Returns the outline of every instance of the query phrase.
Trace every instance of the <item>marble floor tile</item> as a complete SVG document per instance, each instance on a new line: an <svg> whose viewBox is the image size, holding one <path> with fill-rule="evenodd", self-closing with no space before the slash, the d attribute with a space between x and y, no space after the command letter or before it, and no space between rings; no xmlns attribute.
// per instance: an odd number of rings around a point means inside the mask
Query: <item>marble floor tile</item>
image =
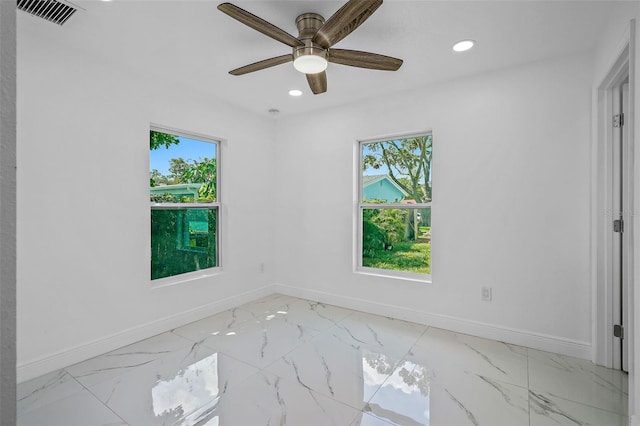
<svg viewBox="0 0 640 426"><path fill-rule="evenodd" d="M531 349L528 351L529 357L529 387L532 391L545 393L568 400L577 402L617 413L627 414L628 387L626 374L618 371L595 365L589 361Z"/></svg>
<svg viewBox="0 0 640 426"><path fill-rule="evenodd" d="M289 304L276 312L267 316L273 315L286 321L298 324L304 324L309 327L322 331L333 327L354 311L322 303L305 300L299 300Z"/></svg>
<svg viewBox="0 0 640 426"><path fill-rule="evenodd" d="M301 299L279 294L272 294L274 295L267 296L252 302L240 306L237 308L254 315L253 316L258 319L261 319L269 315L274 315L279 311L286 310L290 304L300 301Z"/></svg>
<svg viewBox="0 0 640 426"><path fill-rule="evenodd" d="M194 342L200 341L209 336L227 332L246 321L255 319L254 315L246 311L236 308L234 308L186 325L170 331L180 336L188 339Z"/></svg>
<svg viewBox="0 0 640 426"><path fill-rule="evenodd" d="M271 425L322 426L328 426L332 425L341 426L349 425L360 412L356 409L331 398L326 397L297 383L266 372L259 372L246 380L238 387L222 397L221 402L215 412L210 413L210 418L218 417L210 423L228 426Z"/></svg>
<svg viewBox="0 0 640 426"><path fill-rule="evenodd" d="M529 393L531 418L530 422L530 426L553 426L560 425L583 426L624 426L628 425L628 417L605 410L552 396L547 394L530 391Z"/></svg>
<svg viewBox="0 0 640 426"><path fill-rule="evenodd" d="M356 419L348 426L388 426L393 424L381 419L375 415L369 414L371 413L360 412Z"/></svg>
<svg viewBox="0 0 640 426"><path fill-rule="evenodd" d="M193 342L170 332L166 332L150 338L74 365L66 368L67 372L82 384L86 386L94 384L125 373L130 370L151 362L170 353L185 347L191 346Z"/></svg>
<svg viewBox="0 0 640 426"><path fill-rule="evenodd" d="M390 356L400 358L404 356L427 328L426 326L360 312L355 312L342 320L336 327L326 331L336 339L355 348L365 348L377 353L383 353Z"/></svg>
<svg viewBox="0 0 640 426"><path fill-rule="evenodd" d="M64 370L59 371L45 375L23 383L19 384L16 389L17 397L17 410L18 414L24 413L51 403L80 392L85 389L75 379Z"/></svg>
<svg viewBox="0 0 640 426"><path fill-rule="evenodd" d="M79 392L70 395L51 403L23 413L18 413L17 426L126 426L127 424L117 415L93 396L86 390L84 389Z"/></svg>
<svg viewBox="0 0 640 426"><path fill-rule="evenodd" d="M450 425L454 426L471 425L487 425L500 426L527 425L529 420L527 389L473 373L461 371L449 374L444 379L436 376L429 367L405 360L388 378L365 407L365 413L395 425L418 425L431 426Z"/></svg>
<svg viewBox="0 0 640 426"><path fill-rule="evenodd" d="M224 333L220 333L207 337L204 341L206 345L218 351L229 355L256 367L263 368L277 360L284 355L320 333L320 332L304 325L285 321L279 318L275 318L264 321L246 321Z"/></svg>
<svg viewBox="0 0 640 426"><path fill-rule="evenodd" d="M336 340L329 335L324 335L301 346L287 354L266 369L277 375L299 383L306 388L311 389L326 396L339 400L357 409L362 409L366 403L394 370L400 360L384 354L372 352L365 348L357 349Z"/></svg>
<svg viewBox="0 0 640 426"><path fill-rule="evenodd" d="M92 393L131 425L202 424L208 413L216 409L222 396L239 385L246 378L258 372L257 369L223 354L217 353L203 344L195 344L192 348L178 351L127 373L90 387Z"/></svg>
<svg viewBox="0 0 640 426"><path fill-rule="evenodd" d="M518 346L430 327L420 338L411 350L411 354L408 359L422 365L428 365L438 376L446 376L447 372L454 372L465 371L479 375L526 388L528 383L527 370L527 349Z"/></svg>

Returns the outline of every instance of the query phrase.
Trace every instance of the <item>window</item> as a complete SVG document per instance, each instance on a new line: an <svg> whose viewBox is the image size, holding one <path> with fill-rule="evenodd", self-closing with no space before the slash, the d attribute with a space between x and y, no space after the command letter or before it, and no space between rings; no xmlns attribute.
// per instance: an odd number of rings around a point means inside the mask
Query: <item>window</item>
<svg viewBox="0 0 640 426"><path fill-rule="evenodd" d="M357 270L393 276L421 279L429 279L431 272L431 264L432 134L426 134L376 141L359 142L358 198L358 223Z"/></svg>
<svg viewBox="0 0 640 426"><path fill-rule="evenodd" d="M150 131L150 191L151 213L151 280L164 278L219 266L218 234L219 212L220 208L218 171L219 167L219 141L199 136L152 127Z"/></svg>

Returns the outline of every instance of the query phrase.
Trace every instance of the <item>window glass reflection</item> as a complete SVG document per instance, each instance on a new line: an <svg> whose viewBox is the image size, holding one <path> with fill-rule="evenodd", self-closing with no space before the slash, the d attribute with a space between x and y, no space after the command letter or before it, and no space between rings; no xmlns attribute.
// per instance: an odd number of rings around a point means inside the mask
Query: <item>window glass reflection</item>
<svg viewBox="0 0 640 426"><path fill-rule="evenodd" d="M367 388L382 379L384 383L369 402L366 407L370 415L389 421L394 424L413 425L423 425L428 426L430 422L430 384L432 377L430 370L422 366L406 361L396 367L388 356L364 351L363 356L363 371L365 394L367 393ZM367 416L362 416L361 426L365 425L368 421Z"/></svg>
<svg viewBox="0 0 640 426"><path fill-rule="evenodd" d="M193 364L180 371L175 377L169 380L159 380L152 390L153 412L158 417L167 417L185 420L180 424L189 425L218 425L218 417L202 418L202 416L212 416L212 411L217 405L220 394L218 368L218 354L216 353Z"/></svg>

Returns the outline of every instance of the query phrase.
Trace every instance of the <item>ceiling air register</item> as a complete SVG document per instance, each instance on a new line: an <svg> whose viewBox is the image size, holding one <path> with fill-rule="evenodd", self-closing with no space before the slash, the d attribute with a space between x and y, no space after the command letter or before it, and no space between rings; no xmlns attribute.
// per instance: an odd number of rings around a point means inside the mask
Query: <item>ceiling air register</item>
<svg viewBox="0 0 640 426"><path fill-rule="evenodd" d="M17 9L59 25L63 25L78 9L69 3L56 0L17 0Z"/></svg>

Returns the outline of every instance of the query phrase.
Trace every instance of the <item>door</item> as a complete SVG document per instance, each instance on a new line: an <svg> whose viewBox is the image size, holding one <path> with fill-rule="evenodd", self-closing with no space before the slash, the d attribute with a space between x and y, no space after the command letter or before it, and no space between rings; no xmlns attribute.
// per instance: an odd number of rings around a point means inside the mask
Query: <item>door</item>
<svg viewBox="0 0 640 426"><path fill-rule="evenodd" d="M612 171L612 221L613 241L612 260L613 286L613 308L612 306L614 335L613 342L613 367L627 372L628 342L624 334L625 325L628 321L627 312L628 276L626 269L629 264L628 252L630 233L625 231L625 221L627 214L630 210L629 197L625 195L629 184L629 165L627 156L628 148L628 133L624 122L625 118L625 112L628 108L629 87L627 79L613 89L613 100Z"/></svg>

